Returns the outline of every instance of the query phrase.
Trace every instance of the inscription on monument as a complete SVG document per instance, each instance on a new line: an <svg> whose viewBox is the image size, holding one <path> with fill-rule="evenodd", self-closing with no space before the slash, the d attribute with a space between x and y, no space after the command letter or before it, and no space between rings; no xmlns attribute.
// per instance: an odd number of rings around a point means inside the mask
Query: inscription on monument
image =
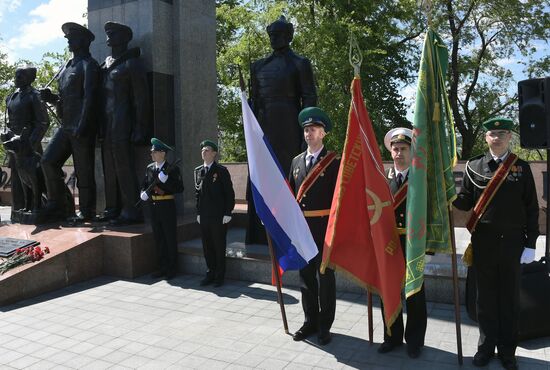
<svg viewBox="0 0 550 370"><path fill-rule="evenodd" d="M6 237L0 237L0 257L7 257L14 253L16 249L30 246L38 244L36 241L19 239L12 238Z"/></svg>

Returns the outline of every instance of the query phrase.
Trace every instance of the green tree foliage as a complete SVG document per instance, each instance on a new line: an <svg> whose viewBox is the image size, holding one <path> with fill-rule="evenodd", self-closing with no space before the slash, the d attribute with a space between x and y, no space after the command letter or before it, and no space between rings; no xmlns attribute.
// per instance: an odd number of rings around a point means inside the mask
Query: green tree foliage
<svg viewBox="0 0 550 370"><path fill-rule="evenodd" d="M550 35L550 0L439 0L434 2L432 13L434 26L449 43L450 59L449 94L453 116L458 130L462 137L462 157L466 158L479 153L485 149L484 134L481 123L492 116L503 115L517 118L517 88L511 67L522 65L527 75L531 77L542 77L550 71L550 61L548 55L537 56L537 46L547 48ZM519 55L522 59L517 61L512 58Z"/></svg>
<svg viewBox="0 0 550 370"><path fill-rule="evenodd" d="M422 32L410 25L418 23L419 15L414 10L414 2L399 2L384 0L374 2L341 0L337 1L265 1L252 2L232 1L217 1L217 41L218 99L218 114L222 146L225 160L246 160L242 126L240 122L240 104L237 75L233 66L240 65L247 79L250 63L272 53L265 27L283 14L295 25L295 35L291 46L295 52L311 59L318 88L318 105L327 111L335 124L333 131L327 138L328 144L332 149L341 150L344 141L350 100L349 87L354 74L348 60L349 34L353 31L363 52L364 57L361 72L366 103L379 138L391 127L411 125L405 120L406 110L403 97L399 95L400 87L409 81L416 46L410 42Z"/></svg>

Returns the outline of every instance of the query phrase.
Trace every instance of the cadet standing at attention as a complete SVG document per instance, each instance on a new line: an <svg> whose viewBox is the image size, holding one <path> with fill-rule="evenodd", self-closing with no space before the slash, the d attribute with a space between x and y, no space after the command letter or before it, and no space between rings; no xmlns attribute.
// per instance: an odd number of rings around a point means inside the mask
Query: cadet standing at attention
<svg viewBox="0 0 550 370"><path fill-rule="evenodd" d="M151 275L155 278L164 277L169 280L176 275L177 269L177 219L175 199L174 194L183 192L184 188L179 169L177 166L171 166L166 160L166 153L173 149L157 138L151 138L151 157L154 162L148 165L140 196L143 201L151 200L151 222L157 251L158 265L159 269ZM146 190L152 185L152 189Z"/></svg>
<svg viewBox="0 0 550 370"><path fill-rule="evenodd" d="M335 316L336 300L335 279L334 270L327 268L324 274L320 274L320 266L322 259L324 240L334 191L339 168L339 160L334 152L328 152L323 143L323 139L332 126L330 119L319 107L309 107L302 110L299 115L299 122L303 130L305 140L307 144L307 150L297 156L292 160L289 178L290 185L303 212L319 252L299 273L301 282L302 304L305 316L304 324L293 336L294 341L301 341L314 334L318 333L318 344L327 345L331 340L330 330Z"/></svg>
<svg viewBox="0 0 550 370"><path fill-rule="evenodd" d="M533 262L535 255L535 243L539 234L538 221L539 210L534 180L529 164L510 151L509 145L512 137L513 121L506 118L494 118L482 123L486 131L485 139L490 150L486 153L470 159L466 165L462 188L454 204L458 208L465 211L475 208L467 226L471 233L472 251L478 292L477 311L480 334L478 350L473 359L474 366L486 366L491 360L497 347L499 358L504 368L513 370L518 368L515 353L517 343L519 311L520 264Z"/></svg>
<svg viewBox="0 0 550 370"><path fill-rule="evenodd" d="M213 141L205 140L200 144L203 164L195 168L194 173L196 196L197 221L200 225L203 250L207 267L206 277L201 281L200 286L212 284L216 287L223 285L225 274L225 262L227 225L230 221L235 202L235 196L230 175L227 169L215 161L218 151L218 147Z"/></svg>

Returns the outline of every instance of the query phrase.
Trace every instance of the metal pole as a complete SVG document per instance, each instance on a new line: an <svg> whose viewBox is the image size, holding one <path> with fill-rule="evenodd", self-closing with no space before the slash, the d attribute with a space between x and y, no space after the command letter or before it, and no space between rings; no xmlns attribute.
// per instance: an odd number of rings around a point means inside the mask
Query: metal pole
<svg viewBox="0 0 550 370"><path fill-rule="evenodd" d="M452 255L452 263L453 285L454 296L455 316L456 333L457 345L457 350L458 360L459 366L463 364L462 342L461 337L461 323L460 304L458 282L457 262L456 247L454 228L454 223L452 211L452 206L448 208L449 215L449 219L451 235Z"/></svg>
<svg viewBox="0 0 550 370"><path fill-rule="evenodd" d="M372 346L373 342L373 334L374 330L373 325L372 301L372 293L368 290L367 289L368 293L367 295L368 307L368 329L369 341Z"/></svg>
<svg viewBox="0 0 550 370"><path fill-rule="evenodd" d="M271 239L269 233L266 232L267 239L272 265L272 270L275 275L276 279L277 293L278 301L280 306L283 323L284 329L286 334L289 334L288 325L286 315L283 298L282 293L281 283L279 273L279 267L276 261Z"/></svg>

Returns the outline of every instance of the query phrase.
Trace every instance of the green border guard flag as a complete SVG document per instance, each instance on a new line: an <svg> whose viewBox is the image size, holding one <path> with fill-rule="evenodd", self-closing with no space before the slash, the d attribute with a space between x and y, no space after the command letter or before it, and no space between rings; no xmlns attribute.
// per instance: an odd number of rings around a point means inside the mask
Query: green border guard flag
<svg viewBox="0 0 550 370"><path fill-rule="evenodd" d="M421 289L423 283L425 252L452 253L451 236L449 217L449 208L456 195L454 180L452 169L456 162L456 142L453 122L445 86L445 80L448 64L448 51L440 37L429 28L425 38L420 67L416 98L416 105L413 123L412 161L409 173L407 200L407 237L406 252L407 266L405 291L407 298Z"/></svg>

